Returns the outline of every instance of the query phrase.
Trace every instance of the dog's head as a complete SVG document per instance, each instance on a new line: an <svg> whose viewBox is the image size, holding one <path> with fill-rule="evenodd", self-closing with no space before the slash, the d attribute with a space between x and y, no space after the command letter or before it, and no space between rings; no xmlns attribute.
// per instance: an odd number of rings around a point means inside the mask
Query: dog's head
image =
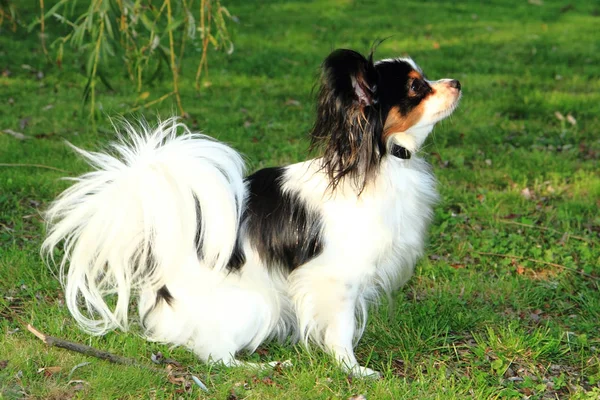
<svg viewBox="0 0 600 400"><path fill-rule="evenodd" d="M461 85L457 80L447 79L431 81L426 78L422 71L410 58L385 59L374 63L372 53L368 58L352 50L340 49L331 53L324 61L317 110L317 119L312 131L312 144L325 143L324 166L331 180L332 188L348 175L361 191L370 177L376 172L382 158L389 154L394 145L403 147L408 153L417 151L433 128L435 124L451 114L458 104L461 94Z"/></svg>

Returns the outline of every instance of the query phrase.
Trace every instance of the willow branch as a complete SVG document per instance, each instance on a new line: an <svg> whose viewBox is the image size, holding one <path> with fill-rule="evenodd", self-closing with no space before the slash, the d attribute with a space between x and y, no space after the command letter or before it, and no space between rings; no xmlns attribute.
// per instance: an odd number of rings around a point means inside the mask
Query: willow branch
<svg viewBox="0 0 600 400"><path fill-rule="evenodd" d="M181 116L184 116L185 114L181 101L178 85L178 69L175 58L175 48L173 35L172 22L172 15L171 4L170 0L165 0L167 7L167 26L169 26L168 36L169 36L170 59L171 67L173 78L173 91L176 97L177 103Z"/></svg>

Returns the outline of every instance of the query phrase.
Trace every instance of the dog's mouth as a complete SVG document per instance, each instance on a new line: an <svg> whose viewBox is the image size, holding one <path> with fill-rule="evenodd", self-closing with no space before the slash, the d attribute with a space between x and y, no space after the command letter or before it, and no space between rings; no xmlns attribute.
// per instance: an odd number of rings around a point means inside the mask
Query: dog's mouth
<svg viewBox="0 0 600 400"><path fill-rule="evenodd" d="M441 121L449 116L455 111L459 104L462 97L462 92L459 91L454 100L451 104L444 109L436 112L434 115L434 119L437 121Z"/></svg>

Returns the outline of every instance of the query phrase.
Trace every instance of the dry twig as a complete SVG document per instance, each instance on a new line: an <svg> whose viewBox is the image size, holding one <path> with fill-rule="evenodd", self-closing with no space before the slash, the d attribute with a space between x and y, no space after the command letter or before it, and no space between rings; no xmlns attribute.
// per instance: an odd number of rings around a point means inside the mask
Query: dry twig
<svg viewBox="0 0 600 400"><path fill-rule="evenodd" d="M65 340L63 339L47 335L41 332L28 323L26 326L29 331L49 346L53 346L65 349L101 359L117 364L140 367L155 372L166 373L170 382L176 384L181 384L185 383L185 379L189 377L199 386L202 391L209 392L208 388L196 377L187 372L175 373L171 365L175 363L181 365L174 360L166 359L162 362L167 362L171 363L164 369L157 368L144 364L139 363L134 359L121 356L105 351L99 350L90 346ZM87 365L85 362L74 367L71 371L70 375L79 367Z"/></svg>
<svg viewBox="0 0 600 400"><path fill-rule="evenodd" d="M136 360L93 348L93 347L82 344L69 341L59 338L47 335L44 334L29 324L27 324L27 329L46 344L50 346L53 346L77 352L86 355L91 356L112 362L113 363L125 365L132 365L139 366L157 371L163 371L138 363Z"/></svg>

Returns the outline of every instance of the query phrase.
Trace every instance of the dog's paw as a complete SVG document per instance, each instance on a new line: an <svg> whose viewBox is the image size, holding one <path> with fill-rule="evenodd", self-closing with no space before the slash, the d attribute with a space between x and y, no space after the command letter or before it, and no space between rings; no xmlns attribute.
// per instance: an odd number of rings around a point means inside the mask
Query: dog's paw
<svg viewBox="0 0 600 400"><path fill-rule="evenodd" d="M357 366L353 368L352 367L351 374L353 377L357 377L375 379L380 379L381 377L382 376L380 372L373 370L369 368L360 366Z"/></svg>
<svg viewBox="0 0 600 400"><path fill-rule="evenodd" d="M276 368L277 367L285 368L289 368L293 366L293 364L290 360L287 360L283 361L273 361L266 364L270 367Z"/></svg>

